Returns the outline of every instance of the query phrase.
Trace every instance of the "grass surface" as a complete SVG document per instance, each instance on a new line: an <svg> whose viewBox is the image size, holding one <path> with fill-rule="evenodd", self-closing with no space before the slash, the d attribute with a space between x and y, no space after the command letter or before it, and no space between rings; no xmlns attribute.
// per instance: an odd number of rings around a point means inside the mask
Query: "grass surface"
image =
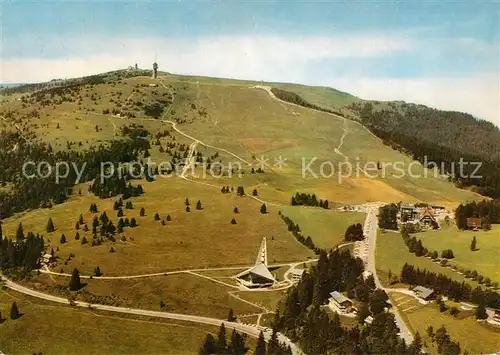
<svg viewBox="0 0 500 355"><path fill-rule="evenodd" d="M196 354L205 336L209 332L215 336L219 330L215 327L198 325L191 323L178 322L150 319L146 317L137 318L123 317L82 309L75 309L46 302L41 302L33 298L9 291L0 291L0 310L4 319L8 314L12 302L16 301L23 316L16 320L8 319L0 325L0 348L7 354L25 354L39 352L46 354L128 354L133 353Z"/></svg>
<svg viewBox="0 0 500 355"><path fill-rule="evenodd" d="M327 210L320 208L308 208L293 206L281 208L284 215L292 219L294 223L299 224L304 236L311 236L316 246L326 249L330 249L344 242L345 231L350 225L359 223L364 224L365 214L357 212L340 212L332 210Z"/></svg>
<svg viewBox="0 0 500 355"><path fill-rule="evenodd" d="M455 257L449 262L457 267L476 271L485 277L489 277L494 281L500 281L500 225L493 225L491 231L460 231L453 225L449 226L443 225L441 230L433 231L428 231L417 234L416 237L421 239L424 246L430 250L437 250L439 254L444 249L452 249ZM470 251L470 245L472 240L475 235L477 242L476 251Z"/></svg>
<svg viewBox="0 0 500 355"><path fill-rule="evenodd" d="M397 305L406 321L415 334L417 330L428 345L430 353L436 353L437 350L427 335L426 329L430 326L434 327L434 331L444 325L453 341L459 342L463 353L466 350L469 354L489 353L497 352L500 347L500 329L477 321L471 312L461 310L458 317L451 316L448 311L441 313L436 304L421 305L412 297L395 294L391 294L390 298ZM448 306L452 306L451 302Z"/></svg>
<svg viewBox="0 0 500 355"><path fill-rule="evenodd" d="M443 274L459 282L465 281L471 283L475 288L476 284L474 282L453 271L446 267L442 267L438 264L425 257L417 257L413 254L409 252L399 232L381 232L379 229L377 236L377 242L375 255L376 259L376 266L377 270L381 271L381 275L385 277L389 271L394 275L399 276L405 263L437 273Z"/></svg>
<svg viewBox="0 0 500 355"><path fill-rule="evenodd" d="M84 185L81 192L86 196L74 196L67 202L50 209L41 209L5 220L3 231L8 235L14 235L19 221L23 225L25 232L32 231L44 234L46 241L60 259L55 271L63 270L69 273L75 266L83 274L91 274L97 265L106 276L132 275L178 269L213 267L237 265L253 265L262 238L267 237L269 263L305 260L314 253L295 241L277 214L277 208L269 206L267 215L260 214L261 203L249 198L239 197L234 194L223 194L217 189L177 179L160 179L153 183L142 182L145 192L143 196L131 199L134 205L134 210L124 209L126 218L137 218L138 228L125 228L126 243L119 239L113 243L107 240L102 246L81 245L80 241L75 240L75 224L81 212L90 229L87 233L79 229L80 237L86 236L90 243L92 239L91 227L92 215L88 210L91 203L97 203L100 213L105 211L116 227L117 219L113 206L115 199L100 200L88 194ZM54 233L45 233L45 226L50 215L57 229ZM172 220L164 226L153 218L156 211L163 220L170 213ZM187 196L191 203L191 212L185 212L184 202ZM196 200L202 200L203 210L195 210ZM69 242L60 245L60 236L64 233ZM76 256L70 261L63 264L71 252ZM147 214L143 217L138 216L142 206ZM233 217L237 220L236 226L229 223ZM240 210L238 214L232 213L235 206ZM112 245L116 253L108 252Z"/></svg>

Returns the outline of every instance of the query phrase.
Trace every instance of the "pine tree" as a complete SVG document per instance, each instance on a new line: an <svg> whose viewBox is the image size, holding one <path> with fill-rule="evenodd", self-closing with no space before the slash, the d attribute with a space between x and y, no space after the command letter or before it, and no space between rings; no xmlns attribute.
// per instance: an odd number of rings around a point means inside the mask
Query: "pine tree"
<svg viewBox="0 0 500 355"><path fill-rule="evenodd" d="M83 245L87 243L88 242L85 236L84 236L81 241L82 246Z"/></svg>
<svg viewBox="0 0 500 355"><path fill-rule="evenodd" d="M130 227L136 227L137 225L136 219L134 218L133 217L130 221Z"/></svg>
<svg viewBox="0 0 500 355"><path fill-rule="evenodd" d="M120 207L119 206L117 213L117 217L123 217L124 215L123 209Z"/></svg>
<svg viewBox="0 0 500 355"><path fill-rule="evenodd" d="M68 286L70 291L78 291L81 287L81 285L79 271L75 268L72 273L72 275L69 282L69 286Z"/></svg>
<svg viewBox="0 0 500 355"><path fill-rule="evenodd" d="M109 250L110 253L114 253L115 251L113 247L112 246Z"/></svg>
<svg viewBox="0 0 500 355"><path fill-rule="evenodd" d="M227 349L227 343L226 336L226 332L224 323L222 323L219 329L218 337L217 342L217 353L221 354L225 354Z"/></svg>
<svg viewBox="0 0 500 355"><path fill-rule="evenodd" d="M80 226L78 222L76 222L75 225L75 230L79 230Z"/></svg>
<svg viewBox="0 0 500 355"><path fill-rule="evenodd" d="M66 243L66 238L64 234L62 234L60 240L60 244L62 244Z"/></svg>
<svg viewBox="0 0 500 355"><path fill-rule="evenodd" d="M154 220L156 221L160 220L160 217L158 213L156 212L154 216Z"/></svg>
<svg viewBox="0 0 500 355"><path fill-rule="evenodd" d="M363 302L359 309L358 316L358 322L361 324L363 324L365 320L370 314L369 308L367 304Z"/></svg>
<svg viewBox="0 0 500 355"><path fill-rule="evenodd" d="M172 220L170 215L167 215L166 220L170 222Z"/></svg>
<svg viewBox="0 0 500 355"><path fill-rule="evenodd" d="M207 334L205 338L204 342L199 352L200 355L212 355L217 353L217 344L214 337L210 334Z"/></svg>
<svg viewBox="0 0 500 355"><path fill-rule="evenodd" d="M20 317L20 313L16 302L13 302L11 306L10 314L10 318L13 320L15 320L19 318Z"/></svg>
<svg viewBox="0 0 500 355"><path fill-rule="evenodd" d="M76 232L75 239L75 240L79 240L80 238L79 232Z"/></svg>
<svg viewBox="0 0 500 355"><path fill-rule="evenodd" d="M261 208L260 209L261 214L266 214L267 212L267 208L265 204L262 204Z"/></svg>
<svg viewBox="0 0 500 355"><path fill-rule="evenodd" d="M78 223L80 224L84 224L83 216L84 215L80 214Z"/></svg>
<svg viewBox="0 0 500 355"><path fill-rule="evenodd" d="M83 230L86 232L89 230L87 224L84 224Z"/></svg>
<svg viewBox="0 0 500 355"><path fill-rule="evenodd" d="M196 209L199 210L203 209L202 208L201 202L202 201L198 200L196 205Z"/></svg>
<svg viewBox="0 0 500 355"><path fill-rule="evenodd" d="M166 224L165 220L162 220L161 222L162 226L165 226Z"/></svg>
<svg viewBox="0 0 500 355"><path fill-rule="evenodd" d="M258 196L257 188L256 190L255 188L252 192L253 197L254 196Z"/></svg>
<svg viewBox="0 0 500 355"><path fill-rule="evenodd" d="M237 224L236 220L234 218L231 220L231 224L234 224L232 225Z"/></svg>
<svg viewBox="0 0 500 355"><path fill-rule="evenodd" d="M259 337L257 343L254 353L254 355L265 355L267 354L266 349L266 343L264 337L264 335L262 331L260 331Z"/></svg>
<svg viewBox="0 0 500 355"><path fill-rule="evenodd" d="M231 341L228 347L228 349L227 353L234 355L244 355L247 351L248 350L245 345L245 336L243 336L234 329L233 330L231 336Z"/></svg>
<svg viewBox="0 0 500 355"><path fill-rule="evenodd" d="M16 235L16 240L18 243L22 242L25 238L25 237L22 224L20 223L19 223L17 228Z"/></svg>
<svg viewBox="0 0 500 355"><path fill-rule="evenodd" d="M186 206L185 210L186 212L190 212L190 207L188 206Z"/></svg>
<svg viewBox="0 0 500 355"><path fill-rule="evenodd" d="M474 236L471 242L470 249L472 251L476 251L477 245L476 237Z"/></svg>
<svg viewBox="0 0 500 355"><path fill-rule="evenodd" d="M227 320L231 322L235 321L236 318L234 316L234 312L232 308L231 308L228 313L228 315Z"/></svg>
<svg viewBox="0 0 500 355"><path fill-rule="evenodd" d="M98 265L94 270L94 275L97 277L101 276L102 274L100 269Z"/></svg>
<svg viewBox="0 0 500 355"><path fill-rule="evenodd" d="M476 309L476 315L475 313L476 319L487 319L488 317L485 306L484 301L480 301Z"/></svg>
<svg viewBox="0 0 500 355"><path fill-rule="evenodd" d="M53 224L52 218L49 217L49 219L47 223L46 229L47 233L50 233L55 231L54 222Z"/></svg>
<svg viewBox="0 0 500 355"><path fill-rule="evenodd" d="M140 216L143 217L145 216L145 209L143 208L141 208L140 212Z"/></svg>
<svg viewBox="0 0 500 355"><path fill-rule="evenodd" d="M236 214L240 213L239 212L238 207L234 207L233 212Z"/></svg>

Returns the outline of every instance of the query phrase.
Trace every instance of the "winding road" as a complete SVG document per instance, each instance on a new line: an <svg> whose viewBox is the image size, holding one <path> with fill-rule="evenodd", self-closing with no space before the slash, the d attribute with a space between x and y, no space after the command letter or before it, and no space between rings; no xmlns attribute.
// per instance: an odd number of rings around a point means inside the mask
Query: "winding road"
<svg viewBox="0 0 500 355"><path fill-rule="evenodd" d="M92 304L80 301L75 301L71 302L67 299L36 291L13 282L0 274L0 279L4 282L6 287L12 290L41 299L62 304L78 307L94 309L125 314L130 314L142 316L154 317L184 321L217 326L224 324L226 328L233 329L251 336L257 338L259 337L261 330L267 341L270 339L272 331L268 328L259 326L255 326L213 318L175 313L154 311L148 310L120 307L111 306L99 304ZM291 347L293 354L302 355L303 353L299 348L284 335L278 333L278 339L282 342Z"/></svg>

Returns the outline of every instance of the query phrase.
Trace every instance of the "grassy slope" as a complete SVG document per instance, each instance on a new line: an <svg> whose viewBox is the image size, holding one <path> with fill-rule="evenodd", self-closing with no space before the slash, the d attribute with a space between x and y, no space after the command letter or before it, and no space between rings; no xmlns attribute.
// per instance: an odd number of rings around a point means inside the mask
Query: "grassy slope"
<svg viewBox="0 0 500 355"><path fill-rule="evenodd" d="M88 210L91 203L97 203L100 213L105 211L116 227L118 218L113 208L114 199L101 200L90 194L82 187L83 196L74 196L67 202L50 209L42 209L4 220L3 230L8 235L14 235L19 221L23 224L24 230L43 233L50 242L50 248L61 248L55 255L61 258L60 265L55 270L62 268L69 273L75 266L84 274L90 274L97 265L108 276L159 272L167 270L253 264L262 238L267 236L269 262L301 261L314 254L311 251L295 242L286 227L277 214L277 208L268 206L268 214L262 215L259 211L261 204L253 199L238 197L234 194L223 194L216 189L178 179L160 179L153 183L142 183L146 192L143 196L131 199L135 208L131 210L124 209L125 217L129 218L136 217L139 226L135 228L125 228L126 243L118 239L115 243L107 242L100 246L92 247L89 243L92 239L91 227L92 215ZM75 224L81 212L83 216L90 229L87 233L79 229L80 237L86 236L89 244L83 245L73 237L76 235ZM57 229L54 233L45 233L45 226L50 215ZM169 213L173 220L164 226L153 218L156 211L163 220ZM189 198L192 204L190 213L185 212L184 198ZM76 256L66 265L61 264L71 252ZM195 209L196 200L201 200L204 209L200 211ZM63 245L59 243L63 232L69 241ZM146 216L140 218L139 213L141 206L145 208ZM236 225L229 224L233 216L237 221ZM239 214L232 213L235 206L239 208ZM115 249L116 253L108 253L111 246Z"/></svg>
<svg viewBox="0 0 500 355"><path fill-rule="evenodd" d="M218 331L216 327L202 326L190 323L172 322L143 318L121 317L104 313L98 313L83 309L73 309L69 307L56 305L8 291L0 291L0 310L4 319L9 313L11 302L16 301L23 316L16 320L8 319L0 325L0 347L5 353L14 354L24 354L38 352L46 354L58 353L63 354L101 354L106 353L121 354L140 353L185 354L196 354L200 345L206 334L210 332L215 336Z"/></svg>
<svg viewBox="0 0 500 355"><path fill-rule="evenodd" d="M424 246L431 250L438 250L439 254L442 249L452 249L455 256L450 262L460 268L475 270L480 274L486 277L490 277L494 281L500 281L500 225L493 225L492 231L459 231L454 225L448 227L444 225L442 229L435 231L429 231L417 234L416 237L421 239ZM474 236L476 236L477 244L477 251L470 251L470 244Z"/></svg>
<svg viewBox="0 0 500 355"><path fill-rule="evenodd" d="M476 321L473 312L461 310L459 305L448 302L448 307L455 306L460 310L460 314L456 318L450 315L448 311L441 313L436 304L432 303L425 305L419 304L414 298L398 294L391 294L390 298L399 308L408 311L402 312L406 322L414 332L418 331L427 345L427 350L433 353L438 353L435 345L428 336L426 331L429 326L433 327L435 332L439 328L444 325L448 332L452 340L460 342L462 352L466 350L471 354L490 353L497 351L500 347L500 329Z"/></svg>
<svg viewBox="0 0 500 355"><path fill-rule="evenodd" d="M402 268L405 263L424 269L443 274L459 282L466 281L470 282L475 287L475 283L469 280L447 268L441 266L427 258L423 257L417 257L409 252L399 232L388 232L382 233L380 230L377 237L376 255L376 269L381 271L383 275L388 273L390 270L393 275L400 275Z"/></svg>
<svg viewBox="0 0 500 355"><path fill-rule="evenodd" d="M357 212L340 212L318 208L308 208L293 206L288 206L281 209L284 215L290 218L299 225L304 236L311 236L316 246L326 249L329 249L344 242L344 235L346 230L350 225L358 223L364 224L365 214Z"/></svg>
<svg viewBox="0 0 500 355"><path fill-rule="evenodd" d="M273 158L280 156L287 157L287 168L281 169L272 166L268 168L268 184L278 192L302 189L314 190L333 200L349 203L378 200L391 201L407 200L412 201L422 200L454 206L456 202L479 198L471 192L457 189L450 183L440 178L435 178L427 171L428 177L416 178L399 178L392 176L396 171L388 166L384 178L373 179L364 177L344 179L340 184L336 174L330 178L314 178L309 175L304 179L301 173L302 158L309 160L317 156L317 164L313 165L315 172L319 172L319 162L330 161L337 165L344 158L332 151L339 145L344 120L334 116L276 102L263 91L250 88L250 83L207 79L199 78L199 82L186 80L186 94L197 98L209 112L208 118L183 127L190 134L200 137L205 141L230 150L246 158L263 155L270 158L270 164L274 163ZM401 161L407 165L413 160L387 147L357 122L347 121L348 133L341 150L355 164L357 160L362 164L368 161L393 162ZM416 174L424 175L424 169L416 164L411 170ZM165 77L165 83L175 83L176 77ZM285 196L278 196L284 202Z"/></svg>

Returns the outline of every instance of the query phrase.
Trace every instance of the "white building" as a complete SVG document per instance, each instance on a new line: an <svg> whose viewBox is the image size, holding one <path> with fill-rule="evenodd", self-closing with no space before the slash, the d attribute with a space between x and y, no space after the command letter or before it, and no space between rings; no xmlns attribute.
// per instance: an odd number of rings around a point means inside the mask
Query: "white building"
<svg viewBox="0 0 500 355"><path fill-rule="evenodd" d="M294 269L292 272L292 281L295 282L299 282L302 278L304 271L304 269Z"/></svg>
<svg viewBox="0 0 500 355"><path fill-rule="evenodd" d="M237 275L236 274L236 279L244 286L249 288L268 287L272 286L277 282L274 276L272 275L267 266L267 249L266 238L263 238L261 244L256 260L255 265L249 269L246 270Z"/></svg>

